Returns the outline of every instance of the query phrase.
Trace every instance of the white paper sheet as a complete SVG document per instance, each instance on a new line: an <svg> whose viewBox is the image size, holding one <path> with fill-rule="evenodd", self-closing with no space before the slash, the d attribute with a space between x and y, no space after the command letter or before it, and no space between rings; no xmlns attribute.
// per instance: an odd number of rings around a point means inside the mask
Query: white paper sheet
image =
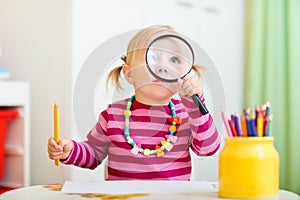
<svg viewBox="0 0 300 200"><path fill-rule="evenodd" d="M90 182L86 182L66 181L62 189L61 193L83 193L92 194L90 193L97 194L124 194L143 193L147 194L164 193L189 193L212 192L216 192L218 191L216 182L194 181L108 181Z"/></svg>

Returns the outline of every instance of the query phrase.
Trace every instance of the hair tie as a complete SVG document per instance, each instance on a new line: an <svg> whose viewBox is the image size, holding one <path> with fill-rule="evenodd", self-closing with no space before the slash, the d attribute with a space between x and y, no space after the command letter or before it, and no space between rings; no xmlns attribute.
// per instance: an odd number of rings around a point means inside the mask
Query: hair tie
<svg viewBox="0 0 300 200"><path fill-rule="evenodd" d="M127 56L125 55L123 55L122 54L121 59L126 63Z"/></svg>

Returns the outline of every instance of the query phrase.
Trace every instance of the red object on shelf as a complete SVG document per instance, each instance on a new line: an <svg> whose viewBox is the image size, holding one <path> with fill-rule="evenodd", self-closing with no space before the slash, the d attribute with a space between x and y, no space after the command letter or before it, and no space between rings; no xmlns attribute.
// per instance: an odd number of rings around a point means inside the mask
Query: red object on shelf
<svg viewBox="0 0 300 200"><path fill-rule="evenodd" d="M0 194L7 192L11 190L17 189L18 188L8 187L4 187L0 186Z"/></svg>
<svg viewBox="0 0 300 200"><path fill-rule="evenodd" d="M9 109L0 109L0 179L4 178L3 177L4 166L5 150L6 133L7 129L7 123L19 115L18 111L17 110Z"/></svg>

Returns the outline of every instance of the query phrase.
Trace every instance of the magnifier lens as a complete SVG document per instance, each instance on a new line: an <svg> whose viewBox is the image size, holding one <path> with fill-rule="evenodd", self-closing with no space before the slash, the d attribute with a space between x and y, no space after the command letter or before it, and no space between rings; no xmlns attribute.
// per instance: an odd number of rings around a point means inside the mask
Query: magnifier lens
<svg viewBox="0 0 300 200"><path fill-rule="evenodd" d="M171 35L166 36L162 36L158 38L152 42L147 50L146 58L146 62L149 70L152 74L152 75L161 80L169 82L173 82L187 74L191 70L193 63L194 57L193 52L191 48L187 42L181 38L177 36Z"/></svg>

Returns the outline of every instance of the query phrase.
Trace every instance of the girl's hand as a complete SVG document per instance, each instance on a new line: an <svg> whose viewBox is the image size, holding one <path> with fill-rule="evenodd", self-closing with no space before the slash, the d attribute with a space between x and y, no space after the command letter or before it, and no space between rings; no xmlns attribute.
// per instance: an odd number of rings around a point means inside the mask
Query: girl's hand
<svg viewBox="0 0 300 200"><path fill-rule="evenodd" d="M58 159L65 159L69 156L71 151L73 148L73 143L70 139L66 139L62 137L60 137L60 141L57 144L53 137L50 137L48 140L48 152L49 158L53 160Z"/></svg>
<svg viewBox="0 0 300 200"><path fill-rule="evenodd" d="M195 79L193 75L189 74L188 74L182 79L178 79L178 83L179 93L181 96L190 97L195 94L198 94L199 97L201 97L203 92L201 81Z"/></svg>

